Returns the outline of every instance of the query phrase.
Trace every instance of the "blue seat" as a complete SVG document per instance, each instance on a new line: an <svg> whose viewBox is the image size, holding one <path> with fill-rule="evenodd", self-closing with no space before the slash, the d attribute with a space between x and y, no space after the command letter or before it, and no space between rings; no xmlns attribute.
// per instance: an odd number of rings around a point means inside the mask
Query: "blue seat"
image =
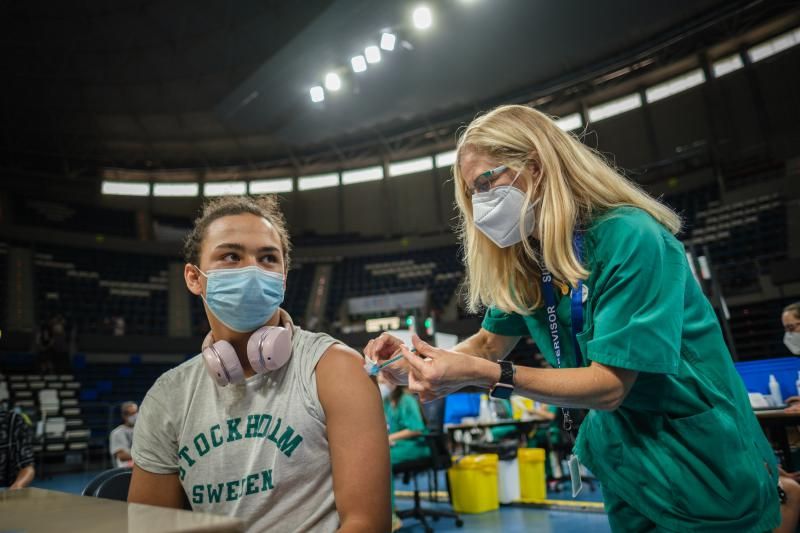
<svg viewBox="0 0 800 533"><path fill-rule="evenodd" d="M121 501L127 501L128 492L132 473L131 468L124 467L120 468L116 468L102 472L88 483L81 493L84 496L103 498Z"/></svg>

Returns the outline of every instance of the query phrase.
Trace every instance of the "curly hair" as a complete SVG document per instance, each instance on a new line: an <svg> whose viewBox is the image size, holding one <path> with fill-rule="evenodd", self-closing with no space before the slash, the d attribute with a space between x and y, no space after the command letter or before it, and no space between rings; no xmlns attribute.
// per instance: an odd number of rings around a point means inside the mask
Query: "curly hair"
<svg viewBox="0 0 800 533"><path fill-rule="evenodd" d="M280 237L283 255L285 272L289 271L291 245L284 215L280 209L278 200L275 195L266 195L257 197L240 196L234 197L221 197L206 201L203 205L199 216L195 219L193 228L186 238L183 247L184 260L188 263L198 265L202 243L207 229L210 224L221 217L249 213L263 218L271 224Z"/></svg>

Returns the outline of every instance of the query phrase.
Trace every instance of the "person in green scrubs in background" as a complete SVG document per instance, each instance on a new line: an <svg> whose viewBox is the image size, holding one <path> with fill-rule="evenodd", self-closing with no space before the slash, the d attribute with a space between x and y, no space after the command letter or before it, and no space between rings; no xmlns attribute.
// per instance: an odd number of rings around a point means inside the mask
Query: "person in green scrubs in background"
<svg viewBox="0 0 800 533"><path fill-rule="evenodd" d="M379 386L381 391L389 436L391 464L395 465L399 463L430 457L430 449L423 436L426 432L426 427L418 401L414 396L405 393L403 387L399 387L386 379L379 377Z"/></svg>
<svg viewBox="0 0 800 533"><path fill-rule="evenodd" d="M780 525L777 461L753 414L744 385L734 367L713 309L690 272L683 245L674 237L681 229L681 219L668 207L653 199L548 117L528 106L503 106L473 120L458 141L454 180L466 266L467 307L472 313L486 308L481 330L450 350L437 349L414 337L415 355L388 333L368 342L364 355L376 361L386 360L400 348L405 359L382 370L386 379L406 384L426 402L471 385L491 390L495 397L513 392L563 408L566 421L571 419L569 408L590 409L579 430L573 453L601 482L612 531L768 531ZM523 368L502 360L525 334L530 336L553 368Z"/></svg>
<svg viewBox="0 0 800 533"><path fill-rule="evenodd" d="M382 398L389 436L390 454L391 463L393 467L400 463L426 458L430 456L430 448L423 436L427 431L418 400L412 395L406 394L403 388L396 385L379 374L378 380ZM396 531L403 525L396 513L394 502L394 487L392 487L392 506L393 512L392 531Z"/></svg>

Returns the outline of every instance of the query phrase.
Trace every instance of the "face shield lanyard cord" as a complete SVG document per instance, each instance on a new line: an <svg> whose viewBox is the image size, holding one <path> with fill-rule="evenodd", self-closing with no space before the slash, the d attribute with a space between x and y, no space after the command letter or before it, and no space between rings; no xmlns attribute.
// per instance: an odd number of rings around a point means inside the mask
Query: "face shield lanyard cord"
<svg viewBox="0 0 800 533"><path fill-rule="evenodd" d="M542 290L546 310L548 326L558 368L562 368L561 357L561 339L556 311L555 291L552 276L546 267L542 267ZM582 280L578 280L577 287L571 290L571 335L578 368L583 366L583 359L577 339L577 333L583 329L583 311L582 304L583 284ZM573 247L578 261L582 263L583 240L582 235L576 232L573 238ZM568 409L562 407L563 419L563 428L572 438L573 422Z"/></svg>

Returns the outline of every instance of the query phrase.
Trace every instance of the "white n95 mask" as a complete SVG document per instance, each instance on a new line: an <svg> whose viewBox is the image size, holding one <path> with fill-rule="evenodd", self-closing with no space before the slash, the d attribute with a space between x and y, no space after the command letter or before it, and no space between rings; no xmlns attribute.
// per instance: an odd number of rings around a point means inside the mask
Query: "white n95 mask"
<svg viewBox="0 0 800 533"><path fill-rule="evenodd" d="M472 196L472 202L474 222L478 229L500 248L505 248L521 242L519 215L527 201L524 193L512 185L519 176L519 171L511 184L495 187L486 192L476 193ZM524 234L528 236L532 233L535 221L534 215L534 204L530 204L525 211L524 220Z"/></svg>
<svg viewBox="0 0 800 533"><path fill-rule="evenodd" d="M783 341L787 348L795 355L800 355L800 332L786 332Z"/></svg>

